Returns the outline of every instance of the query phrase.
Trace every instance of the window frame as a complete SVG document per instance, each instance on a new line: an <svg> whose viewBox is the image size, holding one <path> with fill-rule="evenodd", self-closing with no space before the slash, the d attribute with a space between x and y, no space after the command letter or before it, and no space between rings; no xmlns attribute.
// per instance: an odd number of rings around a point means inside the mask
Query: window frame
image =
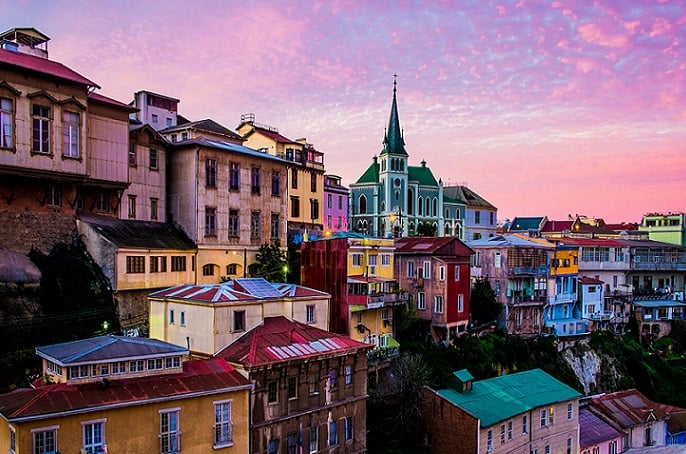
<svg viewBox="0 0 686 454"><path fill-rule="evenodd" d="M50 155L52 151L52 139L51 135L52 119L52 115L53 107L38 103L32 103L31 113L32 111L31 146L31 151L34 153ZM45 109L45 112L36 113L36 109ZM39 137L36 137L37 133Z"/></svg>
<svg viewBox="0 0 686 454"><path fill-rule="evenodd" d="M80 159L81 155L81 142L80 138L81 130L81 114L72 110L62 109L62 157L73 159ZM75 116L75 121L69 116Z"/></svg>
<svg viewBox="0 0 686 454"><path fill-rule="evenodd" d="M105 426L106 418L81 422L82 430L82 450L89 454L97 454L102 452L103 447L106 443L105 438ZM90 435L91 439L91 443L87 443L87 438ZM100 428L99 435L96 430L96 427ZM91 429L89 435L87 432L88 428ZM99 437L99 441L95 439Z"/></svg>
<svg viewBox="0 0 686 454"><path fill-rule="evenodd" d="M180 437L181 433L180 426L180 407L164 409L158 410L160 424L159 428L160 454L175 454L181 451Z"/></svg>
<svg viewBox="0 0 686 454"><path fill-rule="evenodd" d="M37 454L44 454L55 453L59 451L57 433L60 426L55 424L54 426L50 426L31 429L32 441L32 453ZM49 441L47 435L51 433L51 438ZM39 448L39 435L41 443ZM45 445L50 445L51 449L50 449Z"/></svg>
<svg viewBox="0 0 686 454"><path fill-rule="evenodd" d="M232 399L227 399L213 402L215 418L214 425L213 424L214 431L213 448L218 448L232 446L233 442ZM228 410L224 410L225 406Z"/></svg>
<svg viewBox="0 0 686 454"><path fill-rule="evenodd" d="M15 150L16 136L15 130L16 108L16 98L5 95L0 96L0 149L11 150ZM3 100L10 102L9 107L3 107ZM9 141L4 140L9 136Z"/></svg>

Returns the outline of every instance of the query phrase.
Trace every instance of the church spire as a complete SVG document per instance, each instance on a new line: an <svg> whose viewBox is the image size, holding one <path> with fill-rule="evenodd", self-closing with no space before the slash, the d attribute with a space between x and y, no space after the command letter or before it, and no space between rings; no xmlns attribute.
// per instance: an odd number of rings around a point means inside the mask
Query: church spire
<svg viewBox="0 0 686 454"><path fill-rule="evenodd" d="M394 74L392 106L387 131L386 129L383 145L383 149L380 154L393 154L407 156L402 132L400 126L397 105L396 92L397 94L397 74Z"/></svg>

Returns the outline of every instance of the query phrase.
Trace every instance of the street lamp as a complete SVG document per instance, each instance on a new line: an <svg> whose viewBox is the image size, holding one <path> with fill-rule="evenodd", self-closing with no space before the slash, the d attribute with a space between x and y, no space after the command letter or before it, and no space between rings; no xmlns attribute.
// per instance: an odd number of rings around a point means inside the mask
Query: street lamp
<svg viewBox="0 0 686 454"><path fill-rule="evenodd" d="M284 265L283 267L284 279L284 283L288 282L287 281L288 265Z"/></svg>

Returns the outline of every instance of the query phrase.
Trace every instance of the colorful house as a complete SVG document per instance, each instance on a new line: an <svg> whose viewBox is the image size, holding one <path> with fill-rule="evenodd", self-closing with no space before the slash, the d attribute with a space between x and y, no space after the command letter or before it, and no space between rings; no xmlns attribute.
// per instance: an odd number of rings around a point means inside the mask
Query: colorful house
<svg viewBox="0 0 686 454"><path fill-rule="evenodd" d="M615 424L591 411L588 407L581 407L579 411L579 445L581 454L618 454L624 451L623 442L623 433L617 428Z"/></svg>
<svg viewBox="0 0 686 454"><path fill-rule="evenodd" d="M187 346L191 352L206 356L210 356L233 341L258 324L266 317L281 315L326 330L329 325L329 309L330 295L322 291L293 284L279 284L271 283L261 278L241 278L220 284L208 285L181 285L158 291L149 295L150 312L150 337L167 341L177 345Z"/></svg>
<svg viewBox="0 0 686 454"><path fill-rule="evenodd" d="M686 246L686 214L681 212L675 213L651 213L644 215L638 230L642 232L647 232L649 240L673 244L681 246Z"/></svg>
<svg viewBox="0 0 686 454"><path fill-rule="evenodd" d="M399 286L394 276L394 239L370 238L360 234L339 232L326 238L305 242L301 246L301 273L303 285L313 287L331 294L331 331L349 336L359 341L378 347L369 354L383 357L388 354L397 354L397 342L394 338L394 309L407 301L408 295Z"/></svg>
<svg viewBox="0 0 686 454"><path fill-rule="evenodd" d="M335 175L327 174L324 177L324 232L325 235L340 231L344 232L348 232L348 213L349 189L341 184L341 177Z"/></svg>
<svg viewBox="0 0 686 454"><path fill-rule="evenodd" d="M583 319L581 306L577 298L578 264L578 247L559 245L554 245L550 260L549 285L549 293L544 315L546 327L557 336L574 336L587 334L589 330L588 321Z"/></svg>
<svg viewBox="0 0 686 454"><path fill-rule="evenodd" d="M424 323L426 331L435 342L448 342L467 331L469 323L470 303L470 262L473 251L456 237L408 237L395 239L395 274L401 288L408 292L410 299L409 303L417 310L417 314Z"/></svg>
<svg viewBox="0 0 686 454"><path fill-rule="evenodd" d="M475 380L467 370L457 371L451 376L448 387L438 390L424 388L421 410L425 423L427 450L431 453L483 454L490 453L579 453L579 393L541 370L535 369L482 380Z"/></svg>
<svg viewBox="0 0 686 454"><path fill-rule="evenodd" d="M251 407L252 453L285 453L308 452L365 453L366 449L367 352L372 346L306 324L279 316L268 317L219 352L217 356L222 358L244 373L254 384Z"/></svg>
<svg viewBox="0 0 686 454"><path fill-rule="evenodd" d="M156 452L163 453L249 452L249 398L252 385L237 370L221 359L185 361L186 349L152 339L104 336L37 348L36 353L43 358L43 378L35 388L17 390L0 396L0 451L12 453L58 453L78 452L92 454L112 452L147 453Z"/></svg>

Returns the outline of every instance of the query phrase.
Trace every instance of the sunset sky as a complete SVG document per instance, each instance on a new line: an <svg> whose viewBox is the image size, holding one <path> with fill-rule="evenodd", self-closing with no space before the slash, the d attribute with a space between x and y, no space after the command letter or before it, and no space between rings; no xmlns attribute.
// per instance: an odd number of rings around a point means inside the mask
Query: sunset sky
<svg viewBox="0 0 686 454"><path fill-rule="evenodd" d="M355 182L379 152L391 105L393 74L398 74L398 106L411 166L423 161L447 184L465 184L499 208L499 218L544 215L557 220L576 214L605 218L606 222L639 221L645 212L686 211L686 6L683 1L462 1L295 1L124 0L120 1L0 0L0 28L33 26L50 37L49 56L101 85L101 94L129 103L137 90L148 90L180 99L179 113L192 120L210 118L234 130L242 113L255 113L257 122L272 125L290 139L305 137L325 154L326 171L342 176L345 185Z"/></svg>

